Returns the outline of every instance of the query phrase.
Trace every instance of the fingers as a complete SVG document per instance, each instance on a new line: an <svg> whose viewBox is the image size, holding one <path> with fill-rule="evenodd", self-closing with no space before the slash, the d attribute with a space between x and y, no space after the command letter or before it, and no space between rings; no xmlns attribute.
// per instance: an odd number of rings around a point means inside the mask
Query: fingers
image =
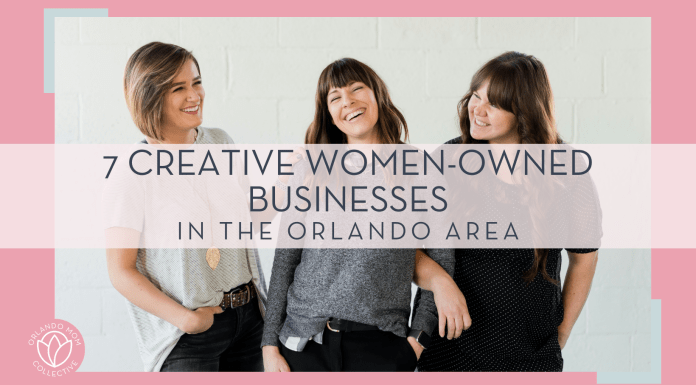
<svg viewBox="0 0 696 385"><path fill-rule="evenodd" d="M203 307L195 309L196 312L212 312L212 314L220 314L224 312L220 306L212 306L210 307Z"/></svg>
<svg viewBox="0 0 696 385"><path fill-rule="evenodd" d="M455 317L455 328L454 337L455 339L460 337L462 333L463 329L463 317Z"/></svg>
<svg viewBox="0 0 696 385"><path fill-rule="evenodd" d="M447 337L450 341L455 336L456 326L455 317L447 317Z"/></svg>
<svg viewBox="0 0 696 385"><path fill-rule="evenodd" d="M416 355L417 359L420 359L420 357L423 351L423 347L419 344L415 338L410 336L406 338L411 347Z"/></svg>
<svg viewBox="0 0 696 385"><path fill-rule="evenodd" d="M445 316L441 313L443 312L438 311L439 315L439 333L440 337L444 338L445 336L445 328L447 320Z"/></svg>
<svg viewBox="0 0 696 385"><path fill-rule="evenodd" d="M464 300L463 307L464 312L463 315L463 324L464 330L468 330L471 326L472 325L472 321L465 298Z"/></svg>
<svg viewBox="0 0 696 385"><path fill-rule="evenodd" d="M472 320L467 310L464 315L463 318L463 328L464 330L468 330L471 326L472 324Z"/></svg>
<svg viewBox="0 0 696 385"><path fill-rule="evenodd" d="M472 323L471 319L467 311L462 315L446 317L447 325L447 339L455 339L460 337L465 330L469 329ZM440 334L443 336L444 332Z"/></svg>

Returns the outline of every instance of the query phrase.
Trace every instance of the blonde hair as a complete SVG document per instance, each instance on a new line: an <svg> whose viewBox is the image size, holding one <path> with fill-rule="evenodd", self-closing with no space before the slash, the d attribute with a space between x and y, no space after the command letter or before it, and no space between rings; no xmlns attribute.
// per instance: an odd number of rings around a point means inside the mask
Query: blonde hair
<svg viewBox="0 0 696 385"><path fill-rule="evenodd" d="M124 92L127 105L132 118L135 124L144 135L159 140L164 140L162 133L162 125L164 117L164 97L177 74L188 60L192 60L200 74L200 68L197 61L190 51L176 45L158 42L151 42L141 47L132 54L127 63L124 76Z"/></svg>

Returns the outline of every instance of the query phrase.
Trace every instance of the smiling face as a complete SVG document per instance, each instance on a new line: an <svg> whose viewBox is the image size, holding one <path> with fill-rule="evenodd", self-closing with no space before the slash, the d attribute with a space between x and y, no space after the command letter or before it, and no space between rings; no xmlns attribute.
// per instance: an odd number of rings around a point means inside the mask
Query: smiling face
<svg viewBox="0 0 696 385"><path fill-rule="evenodd" d="M163 131L165 138L168 133L178 136L183 131L198 127L202 124L202 120L203 102L205 97L205 93L199 72L193 60L188 60L179 71L175 77L170 88L165 95L164 106L164 112Z"/></svg>
<svg viewBox="0 0 696 385"><path fill-rule="evenodd" d="M330 89L327 98L328 109L334 125L342 132L346 135L349 144L362 144L379 143L379 137L376 126L379 115L378 110L378 105L373 91L362 82L354 82L343 87L334 87Z"/></svg>
<svg viewBox="0 0 696 385"><path fill-rule="evenodd" d="M470 136L477 140L485 140L492 144L508 144L519 143L520 139L517 130L517 120L514 114L490 103L488 99L488 88L489 82L485 81L472 95L468 103L468 111L470 123Z"/></svg>

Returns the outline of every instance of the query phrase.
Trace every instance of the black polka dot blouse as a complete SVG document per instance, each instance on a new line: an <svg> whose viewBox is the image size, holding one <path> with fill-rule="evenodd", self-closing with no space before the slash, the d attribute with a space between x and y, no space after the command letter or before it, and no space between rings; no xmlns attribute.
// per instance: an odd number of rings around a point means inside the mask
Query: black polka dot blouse
<svg viewBox="0 0 696 385"><path fill-rule="evenodd" d="M431 346L424 351L418 364L418 371L562 371L563 360L558 340L557 329L564 317L560 286L543 278L541 268L534 280L529 283L523 279L523 274L531 267L534 260L534 249L457 249L454 279L466 299L473 325L457 339L449 340L439 337L437 329L433 333ZM561 249L550 249L547 259L546 271L551 278L561 282ZM585 222L592 225L593 229L585 229L576 225L567 226L566 231L587 231L601 237L601 229L597 232L597 216L601 222L601 212L581 213L593 218ZM575 253L588 253L598 249L566 249ZM416 296L416 307L420 296L420 289ZM587 210L599 211L598 205Z"/></svg>

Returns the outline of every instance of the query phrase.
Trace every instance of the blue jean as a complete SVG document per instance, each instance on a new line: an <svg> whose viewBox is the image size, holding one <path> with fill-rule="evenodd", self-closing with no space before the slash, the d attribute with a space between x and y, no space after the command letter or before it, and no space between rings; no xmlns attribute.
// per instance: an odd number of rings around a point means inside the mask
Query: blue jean
<svg viewBox="0 0 696 385"><path fill-rule="evenodd" d="M263 365L262 352L260 347L263 328L263 321L256 299L241 307L231 308L220 314L216 314L212 327L203 333L195 334L184 334L165 361L161 369L162 372L205 372L228 371L246 371L250 372L263 371Z"/></svg>

